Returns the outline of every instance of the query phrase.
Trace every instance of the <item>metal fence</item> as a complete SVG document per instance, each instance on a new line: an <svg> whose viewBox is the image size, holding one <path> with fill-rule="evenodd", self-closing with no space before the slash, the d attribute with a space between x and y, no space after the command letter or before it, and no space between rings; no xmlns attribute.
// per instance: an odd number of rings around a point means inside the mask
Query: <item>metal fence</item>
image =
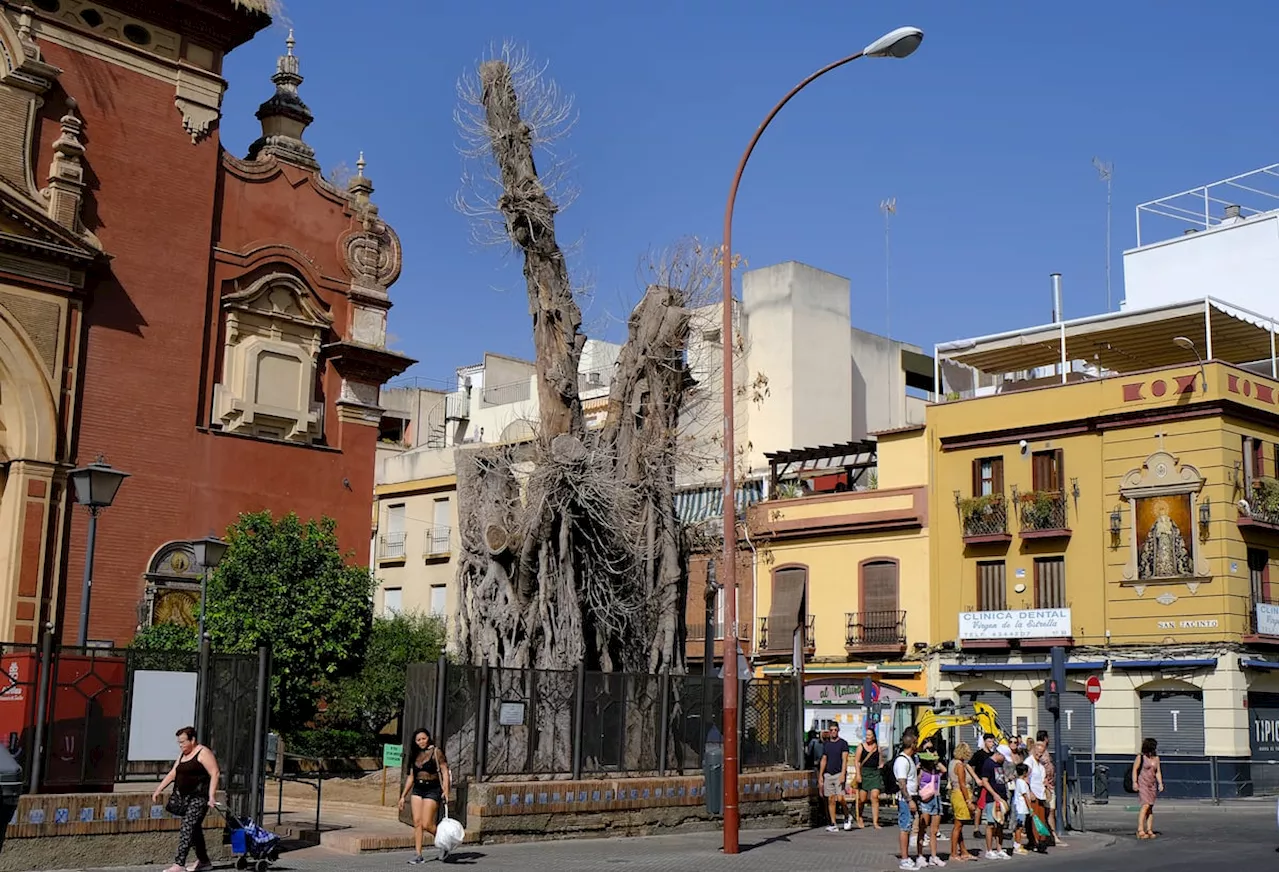
<svg viewBox="0 0 1280 872"><path fill-rule="evenodd" d="M1212 756L1183 758L1173 755L1161 755L1161 768L1165 789L1160 797L1168 799L1211 799L1217 801L1277 794L1280 765L1274 755L1267 757L1254 756L1249 758ZM1136 802L1136 795L1126 793L1123 788L1124 772L1133 765L1134 755L1117 755L1105 754L1092 759L1086 755L1068 756L1067 771L1078 779L1084 801Z"/></svg>
<svg viewBox="0 0 1280 872"><path fill-rule="evenodd" d="M700 771L707 737L713 727L722 734L723 680L705 675L660 675L479 667L450 664L443 661L410 665L407 676L404 738L409 752L414 728L428 727L445 751L453 772L478 780L517 777L580 777ZM801 720L796 679L772 678L742 681L739 730L741 763L745 767L784 765L799 767Z"/></svg>
<svg viewBox="0 0 1280 872"><path fill-rule="evenodd" d="M200 690L198 711L186 714L175 709L173 730L190 725L188 718L203 726L201 740L217 750L229 806L236 815L249 811L256 751L261 766L261 741L255 749L255 733L265 742L264 702L260 702L262 655L158 651L53 645L49 637L42 646L0 643L0 738L23 768L27 792L107 791L117 782L160 779L172 761L129 761L130 736L135 716L135 690L140 672L195 673Z"/></svg>

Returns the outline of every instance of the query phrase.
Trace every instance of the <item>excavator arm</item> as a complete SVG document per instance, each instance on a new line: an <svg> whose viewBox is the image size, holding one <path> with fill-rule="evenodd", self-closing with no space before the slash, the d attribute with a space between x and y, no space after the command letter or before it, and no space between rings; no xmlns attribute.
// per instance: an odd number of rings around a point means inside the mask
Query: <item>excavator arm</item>
<svg viewBox="0 0 1280 872"><path fill-rule="evenodd" d="M952 713L939 713L926 708L921 710L916 722L919 742L946 729L974 725L980 727L983 732L993 734L999 744L1007 743L1008 738L999 721L996 711L990 706L980 702L976 702L971 705Z"/></svg>

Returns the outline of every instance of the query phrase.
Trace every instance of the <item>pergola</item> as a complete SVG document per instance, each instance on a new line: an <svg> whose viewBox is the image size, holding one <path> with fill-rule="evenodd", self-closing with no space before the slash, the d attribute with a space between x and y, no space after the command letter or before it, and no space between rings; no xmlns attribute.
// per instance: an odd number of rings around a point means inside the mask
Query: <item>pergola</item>
<svg viewBox="0 0 1280 872"><path fill-rule="evenodd" d="M857 484L868 469L874 469L877 465L877 443L873 438L831 445L791 449L764 454L770 466L770 497L776 494L779 482L786 477L803 478L843 471L849 473L851 487Z"/></svg>

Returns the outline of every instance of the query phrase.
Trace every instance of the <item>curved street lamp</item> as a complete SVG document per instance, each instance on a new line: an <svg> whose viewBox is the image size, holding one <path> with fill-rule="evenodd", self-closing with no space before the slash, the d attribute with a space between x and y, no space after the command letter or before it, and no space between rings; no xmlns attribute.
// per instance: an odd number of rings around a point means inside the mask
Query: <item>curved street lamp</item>
<svg viewBox="0 0 1280 872"><path fill-rule="evenodd" d="M1198 350L1194 341L1184 336L1178 336L1173 338L1173 343L1179 346L1190 350L1195 356L1199 365L1201 377L1202 392L1207 393L1207 377L1205 369L1205 362Z"/></svg>
<svg viewBox="0 0 1280 872"><path fill-rule="evenodd" d="M721 259L722 283L723 451L723 552L721 564L725 594L726 641L724 645L723 674L724 776L723 780L724 854L739 853L739 817L738 738L739 676L738 661L740 654L737 619L736 542L736 512L733 359L732 221L737 192L747 163L759 139L781 109L798 93L818 78L861 57L905 58L917 49L923 38L923 30L913 27L901 27L887 33L858 52L819 69L790 90L767 115L754 134L741 158L731 184L725 211Z"/></svg>
<svg viewBox="0 0 1280 872"><path fill-rule="evenodd" d="M82 586L77 644L81 649L87 646L88 625L90 609L92 573L96 543L97 514L103 509L111 506L122 483L130 475L108 465L100 454L94 461L86 466L72 470L68 475L77 502L88 509L89 517L87 548Z"/></svg>

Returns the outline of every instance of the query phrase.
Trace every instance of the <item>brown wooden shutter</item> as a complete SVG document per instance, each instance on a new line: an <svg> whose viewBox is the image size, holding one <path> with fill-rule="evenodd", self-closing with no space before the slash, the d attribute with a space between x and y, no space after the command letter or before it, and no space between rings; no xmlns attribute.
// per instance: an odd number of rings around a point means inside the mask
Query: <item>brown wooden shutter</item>
<svg viewBox="0 0 1280 872"><path fill-rule="evenodd" d="M801 618L801 610L804 604L807 575L807 570L799 567L776 570L773 575L772 598L768 622L768 645L771 650L791 650L794 634L799 626Z"/></svg>
<svg viewBox="0 0 1280 872"><path fill-rule="evenodd" d="M993 494L1004 494L1003 458L991 458L992 470Z"/></svg>
<svg viewBox="0 0 1280 872"><path fill-rule="evenodd" d="M982 492L981 488L982 482L981 469L982 459L979 458L972 461L971 467L972 483L972 489L971 494L974 498L980 496Z"/></svg>
<svg viewBox="0 0 1280 872"><path fill-rule="evenodd" d="M1058 609L1066 607L1066 584L1064 559L1060 557L1037 558L1034 565L1035 577L1035 609Z"/></svg>
<svg viewBox="0 0 1280 872"><path fill-rule="evenodd" d="M862 568L862 609L863 613L878 612L894 612L898 611L899 591L898 564L887 561L865 563Z"/></svg>
<svg viewBox="0 0 1280 872"><path fill-rule="evenodd" d="M1063 492L1065 488L1064 452L1061 448L1054 451L1054 458L1053 483L1050 489L1057 492Z"/></svg>
<svg viewBox="0 0 1280 872"><path fill-rule="evenodd" d="M1265 465L1264 441L1256 438L1252 440L1254 476L1259 478L1265 476L1266 463Z"/></svg>
<svg viewBox="0 0 1280 872"><path fill-rule="evenodd" d="M982 611L1002 610L1006 607L1005 574L1005 565L1003 561L992 561L990 562L978 562L977 567L978 573L977 610Z"/></svg>

